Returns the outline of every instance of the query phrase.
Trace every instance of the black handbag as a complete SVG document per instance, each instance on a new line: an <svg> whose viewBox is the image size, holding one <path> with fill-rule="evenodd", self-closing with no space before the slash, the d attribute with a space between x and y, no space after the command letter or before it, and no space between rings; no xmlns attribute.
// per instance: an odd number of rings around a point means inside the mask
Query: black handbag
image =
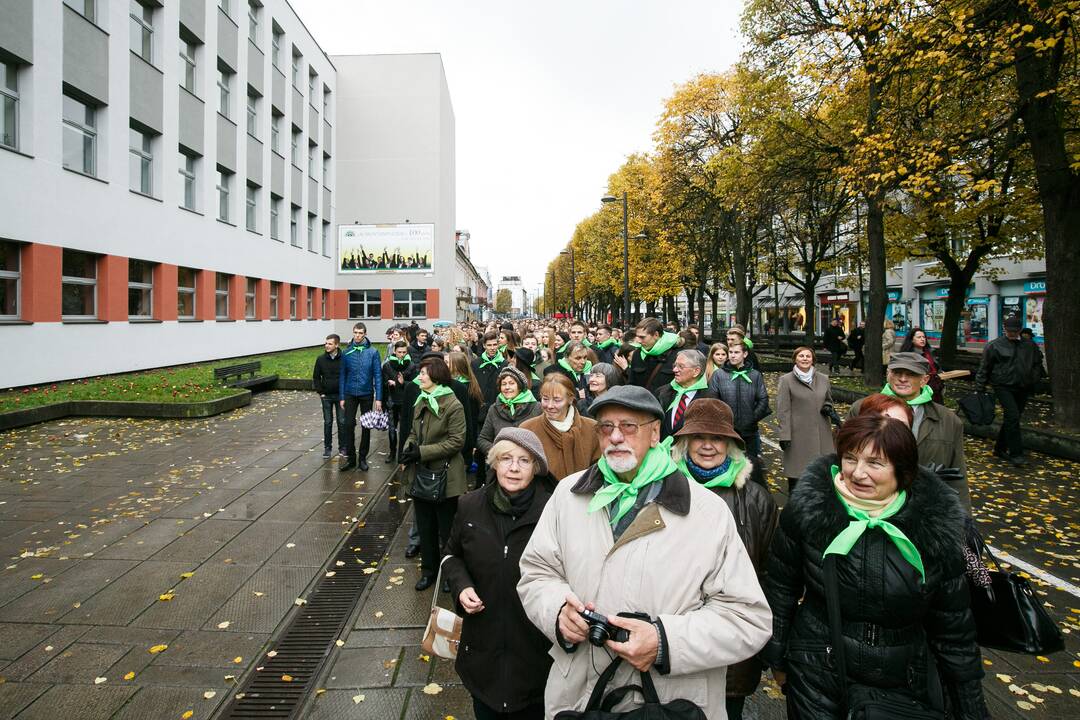
<svg viewBox="0 0 1080 720"><path fill-rule="evenodd" d="M843 717L854 720L944 720L945 716L943 709L928 706L913 694L901 688L880 688L852 683L848 676L845 647L842 634L842 625L836 565L838 556L830 553L824 560L825 592L835 669L846 709ZM928 672L931 700L941 701L940 687L936 680L936 666L930 663Z"/></svg>
<svg viewBox="0 0 1080 720"><path fill-rule="evenodd" d="M972 392L958 399L958 406L961 412L972 425L982 426L991 425L994 419L995 401L991 394L980 392Z"/></svg>
<svg viewBox="0 0 1080 720"><path fill-rule="evenodd" d="M999 562L977 533L968 540L975 544L979 555L988 557L994 567L989 572L991 584L986 588L971 586L971 607L977 628L979 645L1005 651L1036 655L1053 653L1064 649L1064 638L1058 626L1049 615L1026 579L1016 572L1007 572L1001 569Z"/></svg>
<svg viewBox="0 0 1080 720"><path fill-rule="evenodd" d="M442 468L434 470L425 467L418 461L416 462L412 482L408 493L412 498L432 502L438 502L446 498L448 471L451 459L447 458ZM417 436L421 445L424 426L424 420L422 415Z"/></svg>
<svg viewBox="0 0 1080 720"><path fill-rule="evenodd" d="M556 720L708 720L703 710L689 700L677 699L662 704L659 699L650 672L641 672L641 685L628 685L613 690L605 694L606 687L613 678L622 658L617 656L601 674L583 711L563 710L554 716ZM612 709L631 693L640 693L644 699L644 706L624 712L614 712Z"/></svg>

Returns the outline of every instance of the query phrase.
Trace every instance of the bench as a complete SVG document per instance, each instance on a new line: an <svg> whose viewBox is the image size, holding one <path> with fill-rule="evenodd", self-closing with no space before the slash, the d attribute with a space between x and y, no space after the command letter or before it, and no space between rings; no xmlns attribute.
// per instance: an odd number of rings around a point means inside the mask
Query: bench
<svg viewBox="0 0 1080 720"><path fill-rule="evenodd" d="M279 380L277 375L256 376L261 369L261 362L254 361L228 366L216 367L213 372L214 380L222 383L227 386L248 389L254 391L258 389L269 389ZM230 382L230 378L236 379Z"/></svg>

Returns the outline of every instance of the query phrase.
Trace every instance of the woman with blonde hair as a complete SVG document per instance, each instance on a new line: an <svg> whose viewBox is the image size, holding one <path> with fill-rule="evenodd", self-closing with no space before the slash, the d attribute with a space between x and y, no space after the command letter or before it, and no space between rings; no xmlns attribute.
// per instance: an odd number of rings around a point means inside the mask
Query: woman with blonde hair
<svg viewBox="0 0 1080 720"><path fill-rule="evenodd" d="M574 386L566 375L554 372L546 374L540 388L540 403L543 414L525 421L519 426L534 433L540 438L553 477L558 480L585 469L599 458L599 446L594 420L582 416L574 407L577 396Z"/></svg>
<svg viewBox="0 0 1080 720"><path fill-rule="evenodd" d="M447 362L453 381L465 387L467 402L463 402L467 425L466 443L462 453L468 472L475 472L473 455L477 440L478 432L484 418L480 417L480 410L483 403L483 396L467 355L461 352L450 352L447 356Z"/></svg>
<svg viewBox="0 0 1080 720"><path fill-rule="evenodd" d="M727 361L728 352L726 342L716 342L709 348L704 376L706 381L710 380L714 372L722 367Z"/></svg>

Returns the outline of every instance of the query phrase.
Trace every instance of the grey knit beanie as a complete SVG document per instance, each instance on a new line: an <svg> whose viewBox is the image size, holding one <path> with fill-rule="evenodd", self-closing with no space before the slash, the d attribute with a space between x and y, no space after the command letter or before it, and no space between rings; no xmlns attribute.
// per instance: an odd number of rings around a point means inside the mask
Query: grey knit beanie
<svg viewBox="0 0 1080 720"><path fill-rule="evenodd" d="M496 389L497 391L502 381L505 376L511 376L519 386L519 392L530 389L530 384L523 372L508 364L500 369L496 381Z"/></svg>
<svg viewBox="0 0 1080 720"><path fill-rule="evenodd" d="M538 436L529 430L518 427L509 426L500 430L495 439L495 444L504 439L510 441L528 451L533 457L537 465L536 475L546 475L548 471L548 465L543 446Z"/></svg>

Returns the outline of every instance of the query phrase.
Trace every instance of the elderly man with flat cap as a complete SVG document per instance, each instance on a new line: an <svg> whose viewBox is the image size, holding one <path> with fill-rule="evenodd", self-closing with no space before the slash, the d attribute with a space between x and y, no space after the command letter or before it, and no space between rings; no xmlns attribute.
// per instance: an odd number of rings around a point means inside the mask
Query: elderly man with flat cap
<svg viewBox="0 0 1080 720"><path fill-rule="evenodd" d="M966 465L964 453L964 422L951 410L932 400L932 391L928 384L930 375L929 363L921 354L913 352L897 352L892 355L887 367L887 383L880 393L900 398L910 406L914 414L914 421L911 429L916 438L920 464L934 466L947 485L956 491L965 510L970 514L971 504L966 475ZM862 402L861 398L850 407L849 417L858 416ZM950 469L942 472L942 468Z"/></svg>
<svg viewBox="0 0 1080 720"><path fill-rule="evenodd" d="M671 458L668 441L660 442L660 426L665 412L651 392L637 385L612 387L592 405L602 454L596 464L559 482L521 558L518 592L530 621L554 643L545 696L546 718L565 710L583 710L601 673L617 658L609 689L642 682L636 671L650 672L661 702L682 698L696 704L710 719L725 719L726 667L756 655L771 635L771 614L731 514L723 500L697 482L691 482ZM598 612L614 630L628 630L628 638L621 641L590 637L590 624L582 611ZM641 696L630 692L614 709L618 711L641 706Z"/></svg>

